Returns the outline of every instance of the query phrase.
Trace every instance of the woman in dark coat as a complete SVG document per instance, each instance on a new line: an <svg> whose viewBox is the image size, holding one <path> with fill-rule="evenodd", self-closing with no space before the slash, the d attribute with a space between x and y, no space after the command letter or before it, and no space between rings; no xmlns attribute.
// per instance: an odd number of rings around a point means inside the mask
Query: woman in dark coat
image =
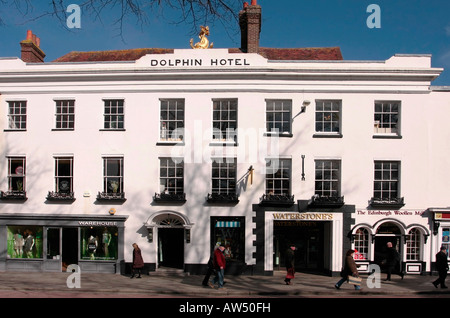
<svg viewBox="0 0 450 318"><path fill-rule="evenodd" d="M355 277L359 277L359 272L358 274L357 266L353 258L354 250L351 249L347 251L346 255L344 268L342 272L342 278L335 285L335 289L339 289L342 284L346 281L348 281L348 278L350 275ZM355 290L360 290L361 288L360 286L356 285L355 286Z"/></svg>
<svg viewBox="0 0 450 318"><path fill-rule="evenodd" d="M294 279L295 275L295 268L294 264L295 256L295 246L291 245L289 249L287 250L285 258L285 264L287 272L284 282L288 285L292 284L291 283L291 279Z"/></svg>
<svg viewBox="0 0 450 318"><path fill-rule="evenodd" d="M141 254L141 250L140 249L136 243L133 243L133 259L132 270L132 274L131 278L134 278L135 276L135 270L139 271L138 272L138 274L137 278L141 278L141 271L144 266L144 262Z"/></svg>

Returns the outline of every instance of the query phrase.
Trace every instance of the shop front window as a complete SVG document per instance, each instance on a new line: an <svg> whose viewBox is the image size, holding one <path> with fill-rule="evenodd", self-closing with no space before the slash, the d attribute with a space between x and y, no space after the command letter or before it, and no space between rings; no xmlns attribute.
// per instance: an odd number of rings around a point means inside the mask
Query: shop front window
<svg viewBox="0 0 450 318"><path fill-rule="evenodd" d="M447 256L449 256L450 244L450 228L443 228L442 231L442 243L441 245L446 247L447 251Z"/></svg>
<svg viewBox="0 0 450 318"><path fill-rule="evenodd" d="M357 260L367 260L368 258L369 246L369 234L367 229L363 228L359 228L356 232L354 242L355 246L355 250L354 259Z"/></svg>
<svg viewBox="0 0 450 318"><path fill-rule="evenodd" d="M115 227L88 227L86 228L81 228L81 238L80 242L81 260L116 260L118 255L118 229Z"/></svg>
<svg viewBox="0 0 450 318"><path fill-rule="evenodd" d="M421 250L421 231L416 228L412 228L408 233L406 237L406 256L407 260L417 261L420 260Z"/></svg>
<svg viewBox="0 0 450 318"><path fill-rule="evenodd" d="M244 230L245 232L244 219L242 218L212 218L212 225L213 226L212 233L212 244L220 244L225 247L224 254L227 261L244 261Z"/></svg>
<svg viewBox="0 0 450 318"><path fill-rule="evenodd" d="M39 259L43 257L43 227L33 226L7 226L7 257L13 259Z"/></svg>

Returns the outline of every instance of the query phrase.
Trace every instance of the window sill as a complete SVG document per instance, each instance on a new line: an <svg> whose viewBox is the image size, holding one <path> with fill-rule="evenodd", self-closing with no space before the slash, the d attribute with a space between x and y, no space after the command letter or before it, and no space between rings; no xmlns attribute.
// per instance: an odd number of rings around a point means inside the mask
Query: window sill
<svg viewBox="0 0 450 318"><path fill-rule="evenodd" d="M158 146L171 146L175 145L179 146L183 146L185 145L184 141L180 140L181 141L159 141L155 144Z"/></svg>
<svg viewBox="0 0 450 318"><path fill-rule="evenodd" d="M101 129L98 131L118 131L122 132L127 130L123 128L119 128L121 129Z"/></svg>
<svg viewBox="0 0 450 318"><path fill-rule="evenodd" d="M373 137L373 139L402 139L402 137L401 135L393 134L374 134Z"/></svg>
<svg viewBox="0 0 450 318"><path fill-rule="evenodd" d="M25 132L28 130L24 129L5 129L2 131L7 132Z"/></svg>
<svg viewBox="0 0 450 318"><path fill-rule="evenodd" d="M72 128L55 128L50 131L73 131L76 129Z"/></svg>
<svg viewBox="0 0 450 318"><path fill-rule="evenodd" d="M313 136L313 138L343 138L343 135L340 133L315 133Z"/></svg>
<svg viewBox="0 0 450 318"><path fill-rule="evenodd" d="M232 147L230 146L237 147L238 145L238 143L233 141L232 142L222 141L224 142L220 141L214 141L210 142L209 146L228 146Z"/></svg>
<svg viewBox="0 0 450 318"><path fill-rule="evenodd" d="M291 133L286 132L278 133L265 132L264 135L264 136L269 137L284 137L288 138L293 137L293 134Z"/></svg>

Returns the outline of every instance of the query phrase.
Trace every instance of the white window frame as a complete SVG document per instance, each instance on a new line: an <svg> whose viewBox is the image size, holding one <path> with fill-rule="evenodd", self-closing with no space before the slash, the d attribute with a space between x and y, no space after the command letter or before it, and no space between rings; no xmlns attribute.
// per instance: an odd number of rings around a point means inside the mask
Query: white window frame
<svg viewBox="0 0 450 318"><path fill-rule="evenodd" d="M28 106L26 100L13 100L7 101L8 107L7 105L8 129L13 130L27 131L27 111ZM11 106L15 110L11 114ZM18 113L15 112L18 110Z"/></svg>
<svg viewBox="0 0 450 318"><path fill-rule="evenodd" d="M378 136L380 135L393 136L400 136L401 114L401 101L375 101L374 108L374 134ZM397 108L397 111L392 109Z"/></svg>
<svg viewBox="0 0 450 318"><path fill-rule="evenodd" d="M337 197L341 196L341 173L342 167L341 160L335 159L315 159L315 194L321 197ZM322 185L320 191L317 186L318 182ZM325 189L324 185L329 184L329 189ZM318 179L318 173L322 176ZM332 186L336 183L336 188ZM321 162L322 166L318 167ZM329 167L326 166L328 163Z"/></svg>
<svg viewBox="0 0 450 318"><path fill-rule="evenodd" d="M212 167L211 173L212 179L212 194L227 195L235 195L237 191L236 192L237 182L237 162L236 158L213 158L211 167ZM218 185L214 186L217 181Z"/></svg>
<svg viewBox="0 0 450 318"><path fill-rule="evenodd" d="M322 135L326 136L328 135L333 136L342 134L342 100L316 100L315 113L315 133L318 135ZM333 129L333 126L337 126L339 129ZM317 129L320 124L321 129Z"/></svg>
<svg viewBox="0 0 450 318"><path fill-rule="evenodd" d="M104 104L103 110L104 114L104 130L125 130L125 99L121 98L106 98L102 100ZM116 108L116 112L110 112L114 106ZM110 113L107 112L107 107L109 107ZM122 112L120 112L120 107L122 108ZM121 101L122 105L118 105ZM113 102L116 105L112 105Z"/></svg>
<svg viewBox="0 0 450 318"><path fill-rule="evenodd" d="M73 166L74 158L70 156L56 156L54 157L55 161L55 192L58 193L72 193L73 191ZM60 161L69 161L70 169L69 175L65 176L60 175L59 169L60 167L59 165ZM67 191L61 191L60 186L60 179L68 179L70 180L69 185L69 190Z"/></svg>
<svg viewBox="0 0 450 318"><path fill-rule="evenodd" d="M284 99L266 99L266 130L267 134L292 134L292 100ZM288 128L286 130L285 128L287 124Z"/></svg>
<svg viewBox="0 0 450 318"><path fill-rule="evenodd" d="M234 98L230 98L228 99L213 99L212 116L212 126L213 130L212 135L212 142L228 143L237 144L238 113L238 99ZM235 112L235 119L232 118L232 112ZM231 126L235 126L234 128Z"/></svg>
<svg viewBox="0 0 450 318"><path fill-rule="evenodd" d="M55 130L75 130L75 99L55 99ZM60 125L60 127L57 126Z"/></svg>
<svg viewBox="0 0 450 318"><path fill-rule="evenodd" d="M159 137L160 141L183 141L184 130L185 126L185 99L160 99L160 130ZM170 118L171 112L171 107L175 107L173 115L174 118ZM166 104L167 109L163 110L163 104Z"/></svg>
<svg viewBox="0 0 450 318"><path fill-rule="evenodd" d="M160 157L159 160L160 171L159 175L160 181L160 189L161 193L168 194L184 194L184 160L180 158L175 159L171 157ZM175 185L170 184L171 181L175 181ZM163 172L164 170L164 176Z"/></svg>

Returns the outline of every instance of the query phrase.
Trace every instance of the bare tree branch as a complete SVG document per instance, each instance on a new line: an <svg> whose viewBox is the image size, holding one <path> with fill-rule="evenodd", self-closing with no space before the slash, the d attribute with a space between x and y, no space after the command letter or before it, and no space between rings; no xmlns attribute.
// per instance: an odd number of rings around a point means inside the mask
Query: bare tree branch
<svg viewBox="0 0 450 318"><path fill-rule="evenodd" d="M219 22L224 25L228 29L236 29L238 25L238 13L242 6L243 0L86 0L79 5L82 9L84 14L89 14L95 19L103 23L102 14L111 14L115 8L116 16L107 15L111 19L112 25L117 26L121 37L123 31L124 25L129 19L134 20L135 23L142 26L148 24L150 15L165 18L169 23L189 25L191 34L197 33L200 25L205 25L211 23ZM34 21L46 17L53 17L59 21L62 26L66 28L67 11L67 1L61 0L52 0L49 2L48 9L40 12L35 12L31 0L0 0L0 6L13 8L19 12L24 18L24 23ZM169 10L171 13L178 12L178 18L168 18L164 16L164 10ZM0 26L6 22L0 10Z"/></svg>

